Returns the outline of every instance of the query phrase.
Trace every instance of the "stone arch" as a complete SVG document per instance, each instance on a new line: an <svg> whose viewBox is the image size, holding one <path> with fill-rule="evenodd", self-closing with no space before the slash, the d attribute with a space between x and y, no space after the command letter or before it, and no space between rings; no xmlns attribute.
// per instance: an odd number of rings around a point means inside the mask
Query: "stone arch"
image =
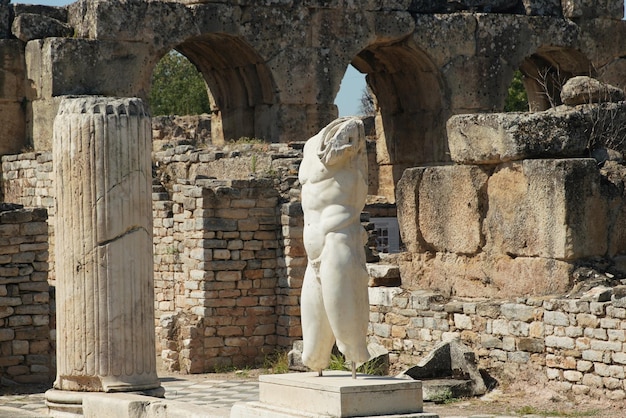
<svg viewBox="0 0 626 418"><path fill-rule="evenodd" d="M352 65L361 72L367 74L366 80L375 97L377 144L377 161L379 165L379 193L391 201L395 201L395 186L406 168L421 164L448 161L443 98L443 83L438 69L426 53L415 47L402 43L387 45L372 45L361 51L352 61Z"/></svg>
<svg viewBox="0 0 626 418"><path fill-rule="evenodd" d="M524 86L527 92L530 111L541 111L561 104L560 95L561 86L570 78L579 75L596 75L592 62L581 52L571 48L548 46L542 46L535 53L524 59L519 68L524 76Z"/></svg>
<svg viewBox="0 0 626 418"><path fill-rule="evenodd" d="M274 142L277 136L273 129L271 113L276 100L275 94L276 90L272 75L261 58L250 45L237 36L223 33L211 33L189 38L173 48L191 61L201 73L207 85L211 109L212 143L222 143L227 140L235 140L242 137L259 138Z"/></svg>

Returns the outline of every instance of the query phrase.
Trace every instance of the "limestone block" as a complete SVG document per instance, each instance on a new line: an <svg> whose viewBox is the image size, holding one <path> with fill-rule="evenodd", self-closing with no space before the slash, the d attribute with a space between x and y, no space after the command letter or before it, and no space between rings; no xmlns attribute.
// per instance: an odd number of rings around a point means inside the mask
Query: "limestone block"
<svg viewBox="0 0 626 418"><path fill-rule="evenodd" d="M563 86L561 92L561 99L564 104L572 106L583 104L592 103L613 102L624 101L624 91L613 86L586 76L577 76L569 79Z"/></svg>
<svg viewBox="0 0 626 418"><path fill-rule="evenodd" d="M0 97L6 100L22 101L27 94L25 90L24 75L25 70L24 61L24 54L23 45L18 40L12 39L0 39L0 76Z"/></svg>
<svg viewBox="0 0 626 418"><path fill-rule="evenodd" d="M17 16L13 21L11 29L14 36L24 42L27 42L34 39L41 39L47 37L67 37L73 35L73 29L65 23L53 18L41 15L29 13L25 13Z"/></svg>
<svg viewBox="0 0 626 418"><path fill-rule="evenodd" d="M427 246L419 226L419 188L424 172L424 168L413 168L405 170L397 185L396 192L397 215L402 241L406 246L408 251L412 253L422 252L426 250Z"/></svg>
<svg viewBox="0 0 626 418"><path fill-rule="evenodd" d="M371 287L380 286L392 287L401 285L401 279L399 269L397 265L382 264L374 263L368 263L367 268L369 277L369 281L368 285Z"/></svg>
<svg viewBox="0 0 626 418"><path fill-rule="evenodd" d="M398 202L398 216L401 227L403 241L410 249L429 248L440 251L469 254L475 253L482 245L481 222L483 215L485 200L485 188L489 174L478 166L439 166L406 170L398 186L399 193L398 198L409 199L405 202ZM410 209L412 196L415 200L416 209Z"/></svg>
<svg viewBox="0 0 626 418"><path fill-rule="evenodd" d="M417 29L412 35L412 40L420 47L424 50L427 50L430 57L437 66L443 67L451 57L458 56L474 56L476 49L476 37L468 35L476 33L477 23L476 15L465 13L455 13L453 14L439 14L435 15L427 14L418 14L415 16ZM415 3L425 3L423 2L412 2Z"/></svg>
<svg viewBox="0 0 626 418"><path fill-rule="evenodd" d="M54 118L57 113L61 97L52 97L52 98L40 100L35 100L31 102L32 116L28 121L27 132L32 132L33 146L35 150L52 150L53 124Z"/></svg>
<svg viewBox="0 0 626 418"><path fill-rule="evenodd" d="M415 29L415 21L409 13L401 11L387 11L385 12L380 12L375 14L373 29L377 37L380 41L401 39L406 36L411 34Z"/></svg>
<svg viewBox="0 0 626 418"><path fill-rule="evenodd" d="M13 11L15 16L19 16L23 14L34 14L39 15L57 20L61 22L67 22L68 17L68 13L66 7L59 7L49 6L37 4L25 4L17 3L12 5L13 7Z"/></svg>
<svg viewBox="0 0 626 418"><path fill-rule="evenodd" d="M33 81L36 98L47 98L70 94L98 94L114 96L143 97L149 89L150 76L156 57L151 57L151 48L137 42L122 42L72 38L47 38L43 40L34 40L27 43L26 50L27 74L28 79ZM118 75L124 73L124 78Z"/></svg>
<svg viewBox="0 0 626 418"><path fill-rule="evenodd" d="M480 51L480 55L491 57L496 57L505 56L509 57L516 56L520 53L519 49L525 50L524 43L528 42L532 36L532 32L529 24L533 18L517 15L505 15L489 13L474 15L477 23L476 40L476 50ZM515 31L516 37L511 37L511 31ZM512 72L509 79L512 79Z"/></svg>
<svg viewBox="0 0 626 418"><path fill-rule="evenodd" d="M0 123L3 129L2 138L0 142L0 154L4 155L6 154L17 153L27 146L27 141L25 133L26 128L25 117L23 110L22 103L18 101L10 101L0 100Z"/></svg>
<svg viewBox="0 0 626 418"><path fill-rule="evenodd" d="M193 14L192 10L177 2L106 2L98 1L85 4L75 3L68 7L69 12L68 23L76 28L78 37L97 39L115 39L124 41L139 42L150 40L157 46L162 46L173 39L180 39L181 33L185 33L189 36L189 27L193 25L194 29L199 30L198 25L215 25L212 30L208 30L197 34L216 31L229 33L229 28L223 27L223 21L230 21L234 17L233 8L223 4L199 5L193 9L198 19L192 24ZM163 36L164 29L168 32L168 36Z"/></svg>
<svg viewBox="0 0 626 418"><path fill-rule="evenodd" d="M566 260L606 254L607 248L607 211L606 202L600 195L600 178L595 159L566 159L562 160L527 160L500 165L489 180L487 187L488 193L488 211L485 217L484 230L486 237L486 248L495 253L519 256L554 258Z"/></svg>
<svg viewBox="0 0 626 418"><path fill-rule="evenodd" d="M490 57L469 57L460 55L450 59L447 65L441 70L450 90L450 107L454 113L468 113L490 111L504 106L504 97L501 93L510 82L512 75L507 77L506 69L498 55Z"/></svg>
<svg viewBox="0 0 626 418"><path fill-rule="evenodd" d="M12 19L11 10L11 6L8 1L4 0L6 1L1 2L0 7L0 39L10 38L11 34L11 17Z"/></svg>
<svg viewBox="0 0 626 418"><path fill-rule="evenodd" d="M418 288L437 288L444 296L477 297L509 298L514 296L545 295L565 292L570 289L570 277L573 270L571 263L553 259L533 257L489 257L484 252L470 256L445 253L428 254L430 253L414 254L411 261L401 262L400 267L404 281ZM371 290L385 288L369 288ZM500 314L499 308L495 316ZM551 277L545 281L544 277Z"/></svg>
<svg viewBox="0 0 626 418"><path fill-rule="evenodd" d="M549 110L544 112L524 113L507 113L456 115L448 120L447 126L450 154L453 161L464 164L491 164L528 158L563 157L582 156L588 144L589 137L587 120L581 112L574 110L559 111Z"/></svg>
<svg viewBox="0 0 626 418"><path fill-rule="evenodd" d="M563 12L565 17L571 19L581 19L606 18L620 20L624 17L624 2L620 0L563 0L562 2Z"/></svg>
<svg viewBox="0 0 626 418"><path fill-rule="evenodd" d="M528 15L549 16L562 16L561 4L561 0L522 0L523 5L525 10Z"/></svg>
<svg viewBox="0 0 626 418"><path fill-rule="evenodd" d="M479 371L476 357L474 353L470 348L459 341L454 340L439 343L416 365L403 372L405 375L409 376L413 379L444 378L448 378L462 376L471 381L471 392L470 396L483 395L487 390L485 383Z"/></svg>

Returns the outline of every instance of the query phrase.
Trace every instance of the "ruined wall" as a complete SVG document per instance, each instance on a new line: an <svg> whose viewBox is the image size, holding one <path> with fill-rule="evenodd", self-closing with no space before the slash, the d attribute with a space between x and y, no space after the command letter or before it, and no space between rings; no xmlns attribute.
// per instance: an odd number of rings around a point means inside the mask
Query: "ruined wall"
<svg viewBox="0 0 626 418"><path fill-rule="evenodd" d="M560 103L553 91L571 76L591 73L614 84L623 86L626 66L626 24L621 0L598 2L538 0L430 2L394 1L338 2L319 1L255 2L224 1L214 2L112 1L100 2L78 1L64 8L7 4L1 6L0 51L5 58L0 66L5 75L0 84L3 125L9 128L3 152L18 152L26 146L49 151L53 120L61 95L89 94L147 98L152 70L161 57L174 48L190 59L202 73L211 93L211 137L216 144L243 137L262 138L271 143L307 139L338 115L334 101L349 63L365 75L375 97L380 193L393 202L396 184L407 167L449 160L444 123L453 114L501 111L515 70L523 72L532 109L543 110L551 102Z"/></svg>
<svg viewBox="0 0 626 418"><path fill-rule="evenodd" d="M390 359L396 371L417 364L438 342L458 339L473 349L479 360L479 366L501 381L550 382L561 393L619 400L626 399L626 295L624 285L614 288L597 289L579 298L527 297L505 300L480 298L470 299L448 299L435 292L424 290L411 291L397 287L370 288L370 338L386 347L390 352Z"/></svg>
<svg viewBox="0 0 626 418"><path fill-rule="evenodd" d="M623 232L626 216L623 155L625 151L626 126L624 94L618 90L620 98L612 102L608 96L600 98L585 85L581 104L571 102L543 112L457 115L448 121L448 136L453 164L408 168L398 184L398 213L402 236L410 257L400 262L405 286L411 289L436 289L448 296L505 298L514 296L564 294L574 285L574 270L581 265L595 266L620 278L626 277L626 240ZM570 92L574 82L590 83L590 78L572 78L563 88L564 93Z"/></svg>
<svg viewBox="0 0 626 418"><path fill-rule="evenodd" d="M56 374L54 368L55 360L54 342L55 314L53 298L53 291L48 282L48 235L47 214L45 209L18 209L13 205L2 203L0 207L0 376L3 385L14 383L24 384L33 383L50 383Z"/></svg>
<svg viewBox="0 0 626 418"><path fill-rule="evenodd" d="M277 348L277 301L278 263L282 252L278 243L280 228L277 209L278 197L271 180L247 180L235 181L197 180L192 184L178 183L173 186L171 201L159 200L163 195L155 192L155 295L157 346L161 350L163 363L168 368L193 373L260 363Z"/></svg>
<svg viewBox="0 0 626 418"><path fill-rule="evenodd" d="M48 278L51 285L55 285L54 250L54 241L52 237L54 233L54 223L55 207L52 159L52 152L29 152L18 154L1 156L2 178L2 201L7 202L13 202L28 207L44 208L47 212L48 233L50 237L48 242L50 258Z"/></svg>
<svg viewBox="0 0 626 418"><path fill-rule="evenodd" d="M153 194L155 249L155 300L157 343L165 366L189 372L226 368L235 365L257 364L275 349L286 349L300 336L298 297L306 261L302 243L302 214L295 188L291 188L280 198L273 180L240 180L232 182L199 179L175 183L170 191L155 183ZM546 296L503 299L472 298L451 300L436 292L411 288L407 276L402 287L386 284L370 288L370 338L388 348L394 370L415 364L438 342L457 337L477 353L481 366L500 380L524 377L530 382L541 380L552 382L564 393L587 394L599 398L624 399L626 306L621 288L569 299ZM392 208L383 205L378 214L391 214ZM180 149L182 155L191 155L193 151ZM258 202L266 202L267 208L258 208ZM229 269L220 271L215 262ZM34 154L23 160L36 161ZM195 150L200 154L216 151ZM262 239L261 232L269 234Z"/></svg>

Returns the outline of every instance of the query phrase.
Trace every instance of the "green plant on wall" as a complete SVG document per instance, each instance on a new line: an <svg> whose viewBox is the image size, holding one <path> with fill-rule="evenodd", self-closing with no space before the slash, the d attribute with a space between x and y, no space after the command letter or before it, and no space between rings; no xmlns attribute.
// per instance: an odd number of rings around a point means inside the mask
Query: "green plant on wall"
<svg viewBox="0 0 626 418"><path fill-rule="evenodd" d="M523 82L523 75L518 69L514 74L513 79L508 89L508 94L505 103L505 112L525 112L529 110L527 94Z"/></svg>

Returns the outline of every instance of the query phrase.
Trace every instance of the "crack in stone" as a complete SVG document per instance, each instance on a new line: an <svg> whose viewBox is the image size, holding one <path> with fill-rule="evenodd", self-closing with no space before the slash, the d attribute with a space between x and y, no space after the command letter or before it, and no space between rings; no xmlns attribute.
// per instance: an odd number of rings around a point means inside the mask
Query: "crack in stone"
<svg viewBox="0 0 626 418"><path fill-rule="evenodd" d="M123 233L117 236L107 240L98 243L97 246L100 247L105 246L113 242L121 239L127 236L136 232L143 231L147 233L148 231L143 227L139 226L135 226L128 229Z"/></svg>

